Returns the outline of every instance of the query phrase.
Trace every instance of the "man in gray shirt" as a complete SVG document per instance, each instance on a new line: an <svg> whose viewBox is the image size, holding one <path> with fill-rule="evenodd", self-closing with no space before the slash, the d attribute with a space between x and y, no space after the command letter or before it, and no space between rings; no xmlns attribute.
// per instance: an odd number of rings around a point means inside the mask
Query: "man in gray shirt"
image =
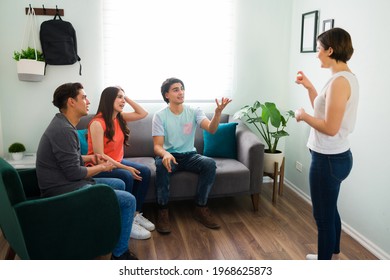
<svg viewBox="0 0 390 280"><path fill-rule="evenodd" d="M112 253L112 259L137 259L135 255L129 251L128 244L135 210L136 202L135 198L131 193L124 191L125 185L122 180L114 178L102 178L92 179L93 176L103 171L111 171L115 166L100 155L81 156L78 136L75 128L81 117L87 115L89 103L83 87L80 83L67 83L58 87L54 93L53 98L53 104L59 108L60 113L56 114L44 133L40 141L37 152L36 169L38 181L42 196L47 197L67 193L82 188L93 187L94 184L99 183L107 184L113 188L117 197L121 212L121 233L118 243ZM87 167L83 164L86 162L91 162L93 166Z"/></svg>

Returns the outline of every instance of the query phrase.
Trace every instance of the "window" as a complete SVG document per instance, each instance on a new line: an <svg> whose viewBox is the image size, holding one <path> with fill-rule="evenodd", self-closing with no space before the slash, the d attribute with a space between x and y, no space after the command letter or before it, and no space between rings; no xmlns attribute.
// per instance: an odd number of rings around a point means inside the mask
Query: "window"
<svg viewBox="0 0 390 280"><path fill-rule="evenodd" d="M234 0L145 0L141 1L125 0L103 0L104 76L104 82L105 86L120 85L134 100L148 102L163 101L160 92L160 87L165 78L176 77L184 81L186 89L186 100L200 102L209 101L223 96L231 98L233 85L234 39Z"/></svg>

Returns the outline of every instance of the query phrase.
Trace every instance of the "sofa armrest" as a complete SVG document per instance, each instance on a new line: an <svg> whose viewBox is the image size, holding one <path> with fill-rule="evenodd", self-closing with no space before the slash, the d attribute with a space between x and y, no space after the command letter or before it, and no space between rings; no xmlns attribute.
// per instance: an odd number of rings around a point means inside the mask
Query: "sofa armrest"
<svg viewBox="0 0 390 280"><path fill-rule="evenodd" d="M236 132L237 142L237 159L247 167L250 171L250 194L260 193L261 188L263 180L263 171L264 149L264 144L260 140L258 136L253 132L242 122L238 121L239 125L238 124Z"/></svg>
<svg viewBox="0 0 390 280"><path fill-rule="evenodd" d="M20 256L35 259L77 259L92 258L110 253L115 246L119 238L121 227L120 210L117 198L113 189L105 185L98 184L92 187L81 189L65 194L47 198L42 198L25 201L15 205L15 210L18 217L21 229L24 237L25 245L31 256Z"/></svg>

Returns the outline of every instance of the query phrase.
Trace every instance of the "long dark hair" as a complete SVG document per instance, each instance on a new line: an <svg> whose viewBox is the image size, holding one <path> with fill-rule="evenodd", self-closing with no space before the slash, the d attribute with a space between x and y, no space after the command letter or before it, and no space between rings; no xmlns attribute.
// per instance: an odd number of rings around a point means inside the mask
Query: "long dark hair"
<svg viewBox="0 0 390 280"><path fill-rule="evenodd" d="M119 92L120 91L125 91L119 87L108 87L103 90L101 95L99 104L96 116L100 113L106 125L106 131L104 132L105 136L109 141L113 141L113 136L115 135L114 124L112 119L113 111L114 111L113 106ZM126 122L120 113L118 113L116 118L118 119L120 127L124 135L124 145L126 146L130 145L128 143L130 132Z"/></svg>

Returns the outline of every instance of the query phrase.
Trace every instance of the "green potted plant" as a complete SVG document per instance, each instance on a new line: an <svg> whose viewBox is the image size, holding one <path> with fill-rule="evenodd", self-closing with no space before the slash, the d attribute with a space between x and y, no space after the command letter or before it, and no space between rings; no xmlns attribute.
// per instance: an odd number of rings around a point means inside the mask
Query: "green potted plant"
<svg viewBox="0 0 390 280"><path fill-rule="evenodd" d="M21 160L23 157L25 150L26 152L25 146L21 143L15 142L9 146L8 151L11 155L14 160Z"/></svg>
<svg viewBox="0 0 390 280"><path fill-rule="evenodd" d="M17 62L17 68L18 76L19 80L26 81L40 81L44 78L45 66L44 57L42 52L34 48L28 47L27 49L23 49L20 51L14 51L13 57Z"/></svg>
<svg viewBox="0 0 390 280"><path fill-rule="evenodd" d="M254 126L258 132L259 132L266 144L264 164L264 172L272 173L274 168L274 162L278 162L280 167L283 160L284 154L278 149L278 145L280 138L285 137L289 135L285 129L291 116L293 118L296 116L292 110L282 113L280 111L274 103L270 102L261 103L260 101L255 101L253 105L246 105L234 114L234 118L241 119Z"/></svg>
<svg viewBox="0 0 390 280"><path fill-rule="evenodd" d="M44 57L42 52L38 50L36 50L37 53L35 54L35 49L30 47L27 48L27 49L19 51L14 51L14 53L13 58L17 61L19 61L21 59L29 59L33 60L44 61Z"/></svg>

